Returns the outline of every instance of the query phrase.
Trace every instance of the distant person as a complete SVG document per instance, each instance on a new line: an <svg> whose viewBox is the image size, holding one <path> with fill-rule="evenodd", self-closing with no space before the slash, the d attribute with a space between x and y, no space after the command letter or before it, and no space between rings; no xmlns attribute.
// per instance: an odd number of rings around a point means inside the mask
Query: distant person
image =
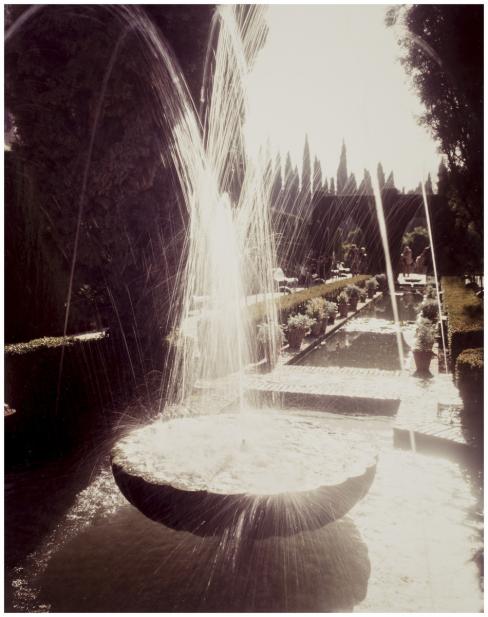
<svg viewBox="0 0 488 617"><path fill-rule="evenodd" d="M368 257L365 247L361 247L360 254L360 272L361 274L365 274L367 273L367 269Z"/></svg>
<svg viewBox="0 0 488 617"><path fill-rule="evenodd" d="M310 267L308 261L304 262L306 263L303 263L300 269L300 275L299 279L300 281L300 285L303 285L304 287L308 287L310 283L311 277Z"/></svg>
<svg viewBox="0 0 488 617"><path fill-rule="evenodd" d="M331 277L330 276L330 275L332 267L332 259L326 254L324 254L322 258L322 270L320 274L323 279L326 280Z"/></svg>
<svg viewBox="0 0 488 617"><path fill-rule="evenodd" d="M415 273L427 275L428 266L430 266L430 248L426 247L417 257L415 261Z"/></svg>
<svg viewBox="0 0 488 617"><path fill-rule="evenodd" d="M412 251L408 245L406 245L403 250L401 257L402 273L404 277L410 275L412 271L413 262L413 258Z"/></svg>
<svg viewBox="0 0 488 617"><path fill-rule="evenodd" d="M361 257L359 249L356 245L353 244L348 255L350 264L349 265L351 272L353 276L358 274L360 270Z"/></svg>

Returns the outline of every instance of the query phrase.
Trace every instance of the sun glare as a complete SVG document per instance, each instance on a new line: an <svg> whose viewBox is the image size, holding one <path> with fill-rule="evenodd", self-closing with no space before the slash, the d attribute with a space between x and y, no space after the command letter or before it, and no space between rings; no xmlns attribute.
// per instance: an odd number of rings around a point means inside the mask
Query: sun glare
<svg viewBox="0 0 488 617"><path fill-rule="evenodd" d="M405 72L399 61L398 32L384 24L386 6L288 6L270 5L267 12L269 31L267 41L257 59L248 79L248 112L245 133L249 154L253 157L262 146L269 142L272 151L290 152L292 159L300 169L305 137L307 133L312 155L320 159L324 176L335 176L343 139L346 143L349 171L354 172L359 184L365 167L372 170L381 162L387 175L393 170L397 188L413 189L430 172L435 182L440 157L434 141L417 120L422 111L421 103L409 86Z"/></svg>

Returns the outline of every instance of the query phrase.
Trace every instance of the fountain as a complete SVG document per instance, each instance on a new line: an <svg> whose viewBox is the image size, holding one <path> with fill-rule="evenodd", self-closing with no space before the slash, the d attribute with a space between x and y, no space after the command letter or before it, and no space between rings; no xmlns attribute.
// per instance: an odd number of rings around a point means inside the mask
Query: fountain
<svg viewBox="0 0 488 617"><path fill-rule="evenodd" d="M166 406L153 424L133 430L115 446L111 458L114 477L123 495L145 515L172 528L204 536L228 533L236 537L260 539L272 536L287 536L321 527L343 516L366 494L374 478L377 463L362 441L344 449L348 434L329 433L319 424L272 410L251 410L245 400L245 370L250 362L251 325L246 308L247 272L242 261L248 247L253 247L259 287L264 298L267 323L277 322L272 274L275 263L269 211L269 197L275 174L264 152L255 158L247 157L242 127L246 112L245 84L249 69L267 34L261 7L219 7L214 18L204 74L199 122L176 65L148 24L144 24L145 40L161 57L160 103L173 123L169 146L190 220L186 263L179 273L179 295L175 293L175 355L168 382ZM226 400L237 401L235 412L212 413L210 401L205 415L181 416L196 382L218 379ZM202 306L195 312L195 298L202 299Z"/></svg>
<svg viewBox="0 0 488 617"><path fill-rule="evenodd" d="M329 434L323 423L272 410L246 411L242 413L227 413L160 421L134 431L125 439L121 440L112 453L112 469L119 488L126 498L150 518L175 529L188 531L202 536L219 535L227 530L243 538L263 539L272 536L287 536L302 532L315 530L341 517L365 495L374 479L375 465L372 455L364 445L345 433ZM349 442L351 455L344 461L344 444Z"/></svg>

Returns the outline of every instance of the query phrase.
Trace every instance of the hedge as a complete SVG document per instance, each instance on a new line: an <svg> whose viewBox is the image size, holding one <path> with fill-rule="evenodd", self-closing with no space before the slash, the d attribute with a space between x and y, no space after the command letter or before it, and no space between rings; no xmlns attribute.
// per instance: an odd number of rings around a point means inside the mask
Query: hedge
<svg viewBox="0 0 488 617"><path fill-rule="evenodd" d="M107 330L100 330L100 331L84 333L84 334L62 336L56 337L45 337L21 343L11 344L5 346L5 354L8 356L21 355L37 351L41 351L64 347L70 347L79 343L95 341L105 338L107 335Z"/></svg>
<svg viewBox="0 0 488 617"><path fill-rule="evenodd" d="M335 301L338 294L347 286L353 284L360 286L364 286L366 280L370 278L370 275L360 275L342 279L332 282L310 287L301 291L277 297L272 301L277 305L277 309L280 313L285 314L289 313L294 309L298 309L303 304L309 300L316 297L323 297L331 301ZM268 302L263 301L248 307L248 313L252 321L258 322L266 318Z"/></svg>
<svg viewBox="0 0 488 617"><path fill-rule="evenodd" d="M457 358L455 368L455 374L456 382L465 406L465 410L478 409L482 410L483 406L483 383L484 357L483 348L477 348L475 349L467 349L460 353Z"/></svg>
<svg viewBox="0 0 488 617"><path fill-rule="evenodd" d="M483 346L483 304L473 291L465 286L464 279L460 277L442 277L441 282L443 291L444 305L448 319L448 343L452 366L454 366L458 355L465 349Z"/></svg>

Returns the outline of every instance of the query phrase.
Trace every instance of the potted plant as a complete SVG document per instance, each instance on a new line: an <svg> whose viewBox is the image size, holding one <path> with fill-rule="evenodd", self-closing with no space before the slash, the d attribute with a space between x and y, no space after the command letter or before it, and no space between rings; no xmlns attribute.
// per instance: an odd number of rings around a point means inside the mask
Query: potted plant
<svg viewBox="0 0 488 617"><path fill-rule="evenodd" d="M378 283L380 291L384 292L388 291L388 284L386 274L382 273L384 274L379 274L375 275L375 277Z"/></svg>
<svg viewBox="0 0 488 617"><path fill-rule="evenodd" d="M305 314L296 314L289 317L287 323L287 338L290 349L299 350L301 346L304 337L315 321Z"/></svg>
<svg viewBox="0 0 488 617"><path fill-rule="evenodd" d="M306 305L305 312L311 318L315 320L315 322L311 327L311 334L316 337L317 337L324 333L326 328L326 300L320 297L309 299Z"/></svg>
<svg viewBox="0 0 488 617"><path fill-rule="evenodd" d="M369 279L368 279L365 284L367 292L367 297L371 299L372 298L373 298L379 285L377 279L373 277Z"/></svg>
<svg viewBox="0 0 488 617"><path fill-rule="evenodd" d="M361 289L357 286L353 284L346 286L345 291L348 297L350 307L353 312L357 309L357 305L360 298L361 293Z"/></svg>
<svg viewBox="0 0 488 617"><path fill-rule="evenodd" d="M420 314L423 318L428 319L432 322L437 321L439 312L438 302L434 299L426 298L421 304L419 308Z"/></svg>
<svg viewBox="0 0 488 617"><path fill-rule="evenodd" d="M327 302L326 303L326 310L328 322L329 324L333 324L335 323L335 319L337 315L338 310L338 306L335 302L331 302L329 301Z"/></svg>
<svg viewBox="0 0 488 617"><path fill-rule="evenodd" d="M264 357L269 368L273 368L276 364L283 344L283 331L281 325L276 322L261 322L257 328L257 335L258 351L259 357L265 356Z"/></svg>
<svg viewBox="0 0 488 617"><path fill-rule="evenodd" d="M415 334L415 341L413 349L413 354L418 374L429 374L430 361L434 354L432 350L435 339L435 335L434 326L430 320L425 318L419 317Z"/></svg>
<svg viewBox="0 0 488 617"><path fill-rule="evenodd" d="M348 311L349 310L348 303L348 297L345 291L342 291L337 298L337 304L339 312L340 317L343 318L347 317Z"/></svg>

